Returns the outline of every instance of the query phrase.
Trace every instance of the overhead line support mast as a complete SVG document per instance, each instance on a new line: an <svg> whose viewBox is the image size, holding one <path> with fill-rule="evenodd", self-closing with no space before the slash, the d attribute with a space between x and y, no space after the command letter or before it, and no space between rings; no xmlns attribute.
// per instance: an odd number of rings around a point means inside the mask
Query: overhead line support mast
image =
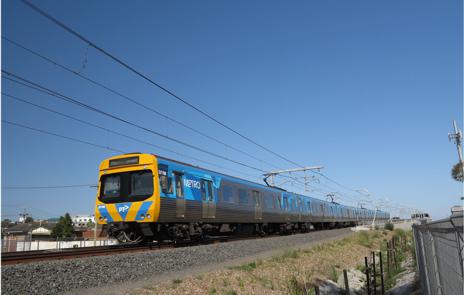
<svg viewBox="0 0 464 295"><path fill-rule="evenodd" d="M269 186L275 186L274 177L283 174L295 172L303 172L312 170L316 170L320 171L320 170L325 167L321 166L307 166L305 167L288 169L272 171L263 174L263 181ZM306 176L305 179L305 188L306 190L307 181Z"/></svg>

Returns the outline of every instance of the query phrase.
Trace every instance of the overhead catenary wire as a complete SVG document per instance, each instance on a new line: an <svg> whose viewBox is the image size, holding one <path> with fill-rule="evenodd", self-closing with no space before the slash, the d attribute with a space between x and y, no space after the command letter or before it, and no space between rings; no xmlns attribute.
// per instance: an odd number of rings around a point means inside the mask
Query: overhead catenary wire
<svg viewBox="0 0 464 295"><path fill-rule="evenodd" d="M30 190L49 189L59 189L76 188L85 187L90 188L94 188L98 185L94 184L74 184L72 185L67 185L47 186L2 186L1 189L4 190ZM25 126L20 126L23 127ZM36 131L38 130L33 130Z"/></svg>
<svg viewBox="0 0 464 295"><path fill-rule="evenodd" d="M21 0L22 2L33 10L46 18L56 25L60 27L86 44L92 47L130 71L179 101L191 108L223 127L244 139L279 158L299 167L303 166L279 154L275 152L247 136L243 134L217 119L205 111L201 109L159 83L154 80L116 56L82 35L40 8L26 0Z"/></svg>
<svg viewBox="0 0 464 295"><path fill-rule="evenodd" d="M25 129L27 129L38 132L39 133L46 134L76 142L89 145L100 148L113 151L120 153L124 153L124 151L114 148L94 143L88 141L75 138L44 130L29 126L14 122L2 119L2 123L8 124L11 125Z"/></svg>
<svg viewBox="0 0 464 295"><path fill-rule="evenodd" d="M255 160L268 165L275 168L279 168L279 167L269 162L259 158L247 152L235 147L228 144L223 141L216 138L190 126L147 105L142 103L137 100L126 95L102 83L88 77L48 57L47 57L40 53L17 42L12 40L6 36L2 36L2 39L17 47L22 49L27 52L64 70L75 75L88 82L114 94L128 101L161 117L211 140L237 152L247 156Z"/></svg>
<svg viewBox="0 0 464 295"><path fill-rule="evenodd" d="M140 143L154 147L158 149L166 151L174 154L213 166L222 169L230 171L253 178L258 178L254 175L249 174L233 169L229 168L207 161L166 148L125 134L113 130L75 117L53 109L48 107L42 106L31 102L19 97L11 95L7 93L2 92L2 95L9 99L10 99L26 104L30 105L34 107L45 111L50 112L68 119L73 120L82 124L114 134Z"/></svg>
<svg viewBox="0 0 464 295"><path fill-rule="evenodd" d="M13 82L15 82L33 89L50 95L58 98L62 99L61 94L58 93L54 94L53 91L33 82L32 82L14 74L2 70L5 74L10 75L16 78L26 82L25 83L8 78L9 77L2 77ZM69 139L73 139L72 138L65 136L58 135L54 133L41 130L31 127L25 127L32 130L36 129L36 131ZM83 122L83 120L78 119L68 115L63 114L45 107L39 107L46 110L51 111L69 118L77 119L79 121ZM124 153L124 151L112 148L90 143L92 145L109 149L110 150L116 151ZM279 175L282 177L289 178L298 183L304 185L301 181L286 175ZM19 101L26 102L25 100L13 96L8 94L2 93L4 95L8 97L13 98ZM116 134L133 139L129 136L118 133ZM89 143L78 139L74 140L83 143ZM234 171L231 169L219 166L220 168L229 170ZM38 105L28 102L28 104L38 107ZM102 127L102 129L115 133L110 130ZM208 163L211 165L218 166L217 164ZM35 86L31 86L26 83L30 83ZM143 143L153 145L144 141ZM139 142L142 140L134 139ZM159 148L163 149L162 147L156 146ZM195 159L204 162L203 160ZM70 101L66 99L64 100L70 102ZM254 169L259 170L258 167ZM24 125L21 126L24 127Z"/></svg>
<svg viewBox="0 0 464 295"><path fill-rule="evenodd" d="M167 135L161 133L151 128L145 127L128 120L122 118L94 107L90 105L78 100L62 94L56 91L50 89L39 84L21 77L6 70L2 70L2 73L20 80L16 81L12 79L7 79L25 86L42 92L60 99L71 103L113 119L123 123L142 130L155 135L176 143L190 148L210 155L236 164L257 171L262 172L266 172L261 169L247 164L239 161L234 160L229 158L207 150ZM35 87L30 87L31 84ZM3 78L9 78L4 76L3 76ZM24 82L26 83L21 83L20 81Z"/></svg>
<svg viewBox="0 0 464 295"><path fill-rule="evenodd" d="M19 76L4 70L2 70L2 73L13 77L22 81L19 81L12 79L7 76L2 76L2 78L6 79L13 82L21 85L49 95L66 101L77 105L82 107L81 103L76 100L72 101L74 100L59 93L47 88L40 85L36 83L23 78ZM208 163L208 164L228 170L237 172L235 170L228 168L222 167L216 164ZM283 175L280 176L283 177L290 178L295 180L294 178ZM264 172L258 168L254 167L254 170L259 170L257 171ZM207 162L202 160L198 160L202 162ZM242 171L238 173L244 174ZM68 118L72 116L67 115ZM128 137L127 134L123 136ZM166 150L166 148L159 148ZM21 100L19 99L16 97L17 100ZM174 152L178 154L180 153ZM187 156L191 158L193 157ZM139 141L141 140L136 140Z"/></svg>

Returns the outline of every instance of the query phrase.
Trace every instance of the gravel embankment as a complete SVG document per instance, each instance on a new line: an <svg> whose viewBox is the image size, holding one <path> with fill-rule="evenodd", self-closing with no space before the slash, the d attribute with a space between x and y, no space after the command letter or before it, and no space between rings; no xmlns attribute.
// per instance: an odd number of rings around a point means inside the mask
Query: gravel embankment
<svg viewBox="0 0 464 295"><path fill-rule="evenodd" d="M68 291L79 289L126 283L150 277L207 265L217 264L236 259L250 257L267 252L305 246L315 242L348 236L352 233L347 229L336 229L338 230L320 231L311 233L261 239L240 241L182 248L176 248L150 252L143 252L84 258L15 265L6 265L2 267L2 294L58 294Z"/></svg>

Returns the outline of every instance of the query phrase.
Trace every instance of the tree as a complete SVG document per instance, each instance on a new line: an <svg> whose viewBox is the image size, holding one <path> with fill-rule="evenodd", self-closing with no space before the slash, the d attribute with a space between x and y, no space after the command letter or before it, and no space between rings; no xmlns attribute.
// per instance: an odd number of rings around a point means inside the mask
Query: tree
<svg viewBox="0 0 464 295"><path fill-rule="evenodd" d="M11 223L12 225L12 221L9 219L3 219L5 220L1 221L1 227L3 228L8 227Z"/></svg>
<svg viewBox="0 0 464 295"><path fill-rule="evenodd" d="M92 229L94 228L95 224L90 218L88 222L86 225L87 228Z"/></svg>
<svg viewBox="0 0 464 295"><path fill-rule="evenodd" d="M25 223L33 223L34 219L30 216L27 216L25 220Z"/></svg>
<svg viewBox="0 0 464 295"><path fill-rule="evenodd" d="M460 162L453 166L451 174L453 179L454 179L457 181L464 182L463 170L462 166L463 164L464 163Z"/></svg>
<svg viewBox="0 0 464 295"><path fill-rule="evenodd" d="M64 217L60 216L58 223L55 226L52 230L51 236L55 237L69 237L73 236L74 232L74 229L72 224L72 220L69 214L67 212Z"/></svg>

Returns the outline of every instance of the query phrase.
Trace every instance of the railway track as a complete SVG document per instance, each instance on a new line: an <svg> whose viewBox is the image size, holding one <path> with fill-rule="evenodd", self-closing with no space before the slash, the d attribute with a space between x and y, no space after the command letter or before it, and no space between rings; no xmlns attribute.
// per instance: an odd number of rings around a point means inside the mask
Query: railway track
<svg viewBox="0 0 464 295"><path fill-rule="evenodd" d="M63 249L59 250L41 250L31 251L3 252L1 255L1 263L4 265L54 260L80 258L95 256L99 256L119 254L134 252L149 251L161 250L166 248L183 247L231 241L261 238L258 236L252 236L232 237L222 236L220 237L210 237L200 241L155 242L143 245L121 245L101 246Z"/></svg>
<svg viewBox="0 0 464 295"><path fill-rule="evenodd" d="M154 242L149 244L139 245L132 245L128 244L105 246L74 248L55 250L17 251L19 252L3 252L1 255L1 262L3 265L55 260L81 258L95 256L113 255L133 252L152 251L164 249L168 248L183 247L235 241L253 239L258 239L269 238L279 236L279 234L273 234L264 236L254 235L226 236L212 236L201 240L181 241Z"/></svg>

